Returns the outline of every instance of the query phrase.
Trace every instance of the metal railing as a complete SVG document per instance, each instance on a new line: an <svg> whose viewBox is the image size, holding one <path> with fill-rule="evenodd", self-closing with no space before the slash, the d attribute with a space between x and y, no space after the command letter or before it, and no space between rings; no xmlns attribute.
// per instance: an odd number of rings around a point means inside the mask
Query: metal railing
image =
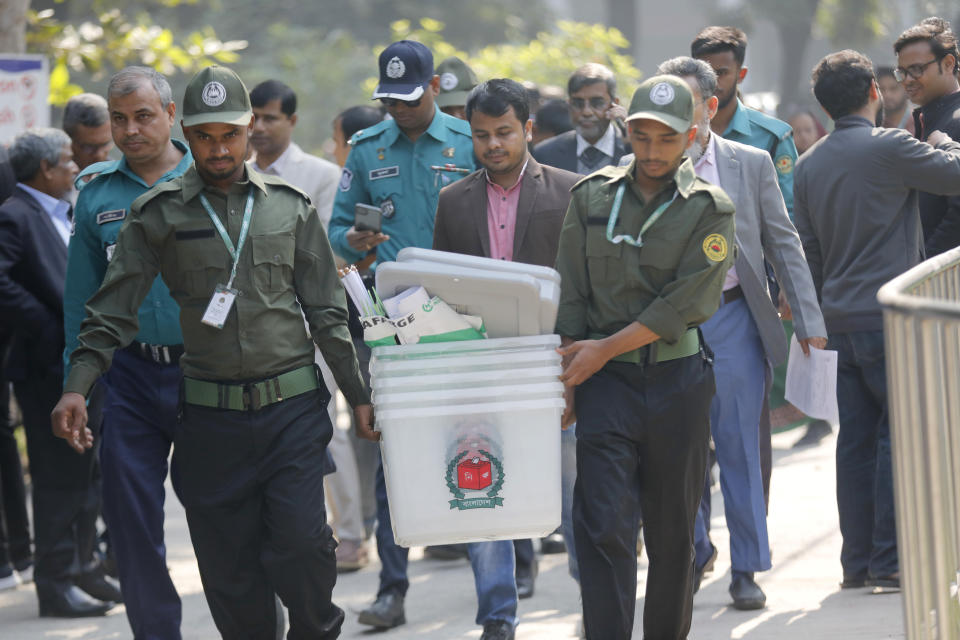
<svg viewBox="0 0 960 640"><path fill-rule="evenodd" d="M883 286L877 295L884 309L884 326L898 540L907 640L960 640L960 460L960 247L924 262Z"/></svg>

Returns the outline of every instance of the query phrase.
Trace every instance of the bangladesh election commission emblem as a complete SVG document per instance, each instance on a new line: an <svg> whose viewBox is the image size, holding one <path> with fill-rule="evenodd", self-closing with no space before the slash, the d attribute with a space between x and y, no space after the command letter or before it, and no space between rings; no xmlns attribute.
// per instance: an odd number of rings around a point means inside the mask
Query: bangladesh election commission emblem
<svg viewBox="0 0 960 640"><path fill-rule="evenodd" d="M713 262L721 262L726 258L728 250L727 242L724 236L715 233L709 235L703 240L702 249L706 257Z"/></svg>
<svg viewBox="0 0 960 640"><path fill-rule="evenodd" d="M490 509L503 506L503 498L498 495L504 486L505 475L503 470L501 446L493 439L481 432L487 429L468 429L457 437L448 449L445 480L447 488L454 497L449 503L450 509L466 510L483 508Z"/></svg>

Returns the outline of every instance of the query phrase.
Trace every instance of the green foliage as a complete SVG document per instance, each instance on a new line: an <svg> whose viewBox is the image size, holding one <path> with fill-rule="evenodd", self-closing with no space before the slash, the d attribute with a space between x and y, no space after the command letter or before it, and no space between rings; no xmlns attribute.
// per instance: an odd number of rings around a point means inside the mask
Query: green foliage
<svg viewBox="0 0 960 640"><path fill-rule="evenodd" d="M833 45L845 48L866 48L882 37L888 35L885 24L888 11L887 3L882 0L821 0L816 15L816 25L826 35Z"/></svg>
<svg viewBox="0 0 960 640"><path fill-rule="evenodd" d="M53 59L50 81L50 103L61 106L72 96L83 91L81 87L71 82L71 72L88 72L97 80L106 72L118 70L130 64L139 64L152 67L163 73L190 72L214 63L234 63L240 58L237 52L245 48L247 43L241 40L225 42L218 39L211 26L189 34L177 44L171 30L154 25L146 12L131 20L119 9L104 10L107 3L101 0L92 3L92 9L98 11L96 21L84 21L77 25L56 20L53 9L30 12L28 16L27 46L29 51L46 53ZM153 0L157 5L170 7L197 0Z"/></svg>
<svg viewBox="0 0 960 640"><path fill-rule="evenodd" d="M554 31L541 31L529 42L495 44L486 46L472 53L461 50L444 38L445 24L429 18L422 18L416 27L408 20L400 20L391 25L391 40L410 39L422 42L430 48L437 62L451 56L458 56L472 68L481 80L496 77L506 77L538 84L565 86L570 73L579 66L589 62L601 63L611 68L618 80L621 95L630 96L642 77L631 56L623 53L631 45L617 28L563 20L557 21ZM372 91L377 81L376 76L366 80L365 89ZM374 50L377 55L387 45L381 45Z"/></svg>

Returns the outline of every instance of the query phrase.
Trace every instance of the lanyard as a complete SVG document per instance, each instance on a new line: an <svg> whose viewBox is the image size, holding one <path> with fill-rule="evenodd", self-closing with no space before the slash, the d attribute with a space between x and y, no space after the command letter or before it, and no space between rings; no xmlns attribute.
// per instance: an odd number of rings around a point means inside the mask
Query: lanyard
<svg viewBox="0 0 960 640"><path fill-rule="evenodd" d="M221 237L233 261L230 277L226 287L231 289L236 274L239 256L246 239L252 215L252 209L254 198L254 187L250 186L236 248L223 225L204 194L200 193L200 201Z"/></svg>
<svg viewBox="0 0 960 640"><path fill-rule="evenodd" d="M639 247L643 246L642 236L661 216L667 208L671 205L678 195L678 191L674 190L672 198L658 207L654 211L642 226L639 234L636 239L628 235L612 235L618 219L623 197L626 187L626 180L622 180L618 187L608 221L606 232L606 236L609 241L615 244L625 241L628 245Z"/></svg>

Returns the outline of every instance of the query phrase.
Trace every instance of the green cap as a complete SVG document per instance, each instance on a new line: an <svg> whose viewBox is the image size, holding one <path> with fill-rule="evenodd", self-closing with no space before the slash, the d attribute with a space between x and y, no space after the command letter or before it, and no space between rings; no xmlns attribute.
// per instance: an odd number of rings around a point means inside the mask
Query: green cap
<svg viewBox="0 0 960 640"><path fill-rule="evenodd" d="M201 70L195 74L185 89L182 111L183 115L182 126L187 127L210 123L218 123L238 125L248 125L253 114L248 91L241 79L236 73L225 67L214 65Z"/></svg>
<svg viewBox="0 0 960 640"><path fill-rule="evenodd" d="M478 83L476 75L464 61L454 56L444 60L436 68L436 73L439 77L440 93L436 99L438 107L464 106L469 93Z"/></svg>
<svg viewBox="0 0 960 640"><path fill-rule="evenodd" d="M657 75L646 80L636 90L631 101L626 121L645 119L657 121L680 133L688 131L692 123L694 112L693 95L687 83L679 77L670 75Z"/></svg>

